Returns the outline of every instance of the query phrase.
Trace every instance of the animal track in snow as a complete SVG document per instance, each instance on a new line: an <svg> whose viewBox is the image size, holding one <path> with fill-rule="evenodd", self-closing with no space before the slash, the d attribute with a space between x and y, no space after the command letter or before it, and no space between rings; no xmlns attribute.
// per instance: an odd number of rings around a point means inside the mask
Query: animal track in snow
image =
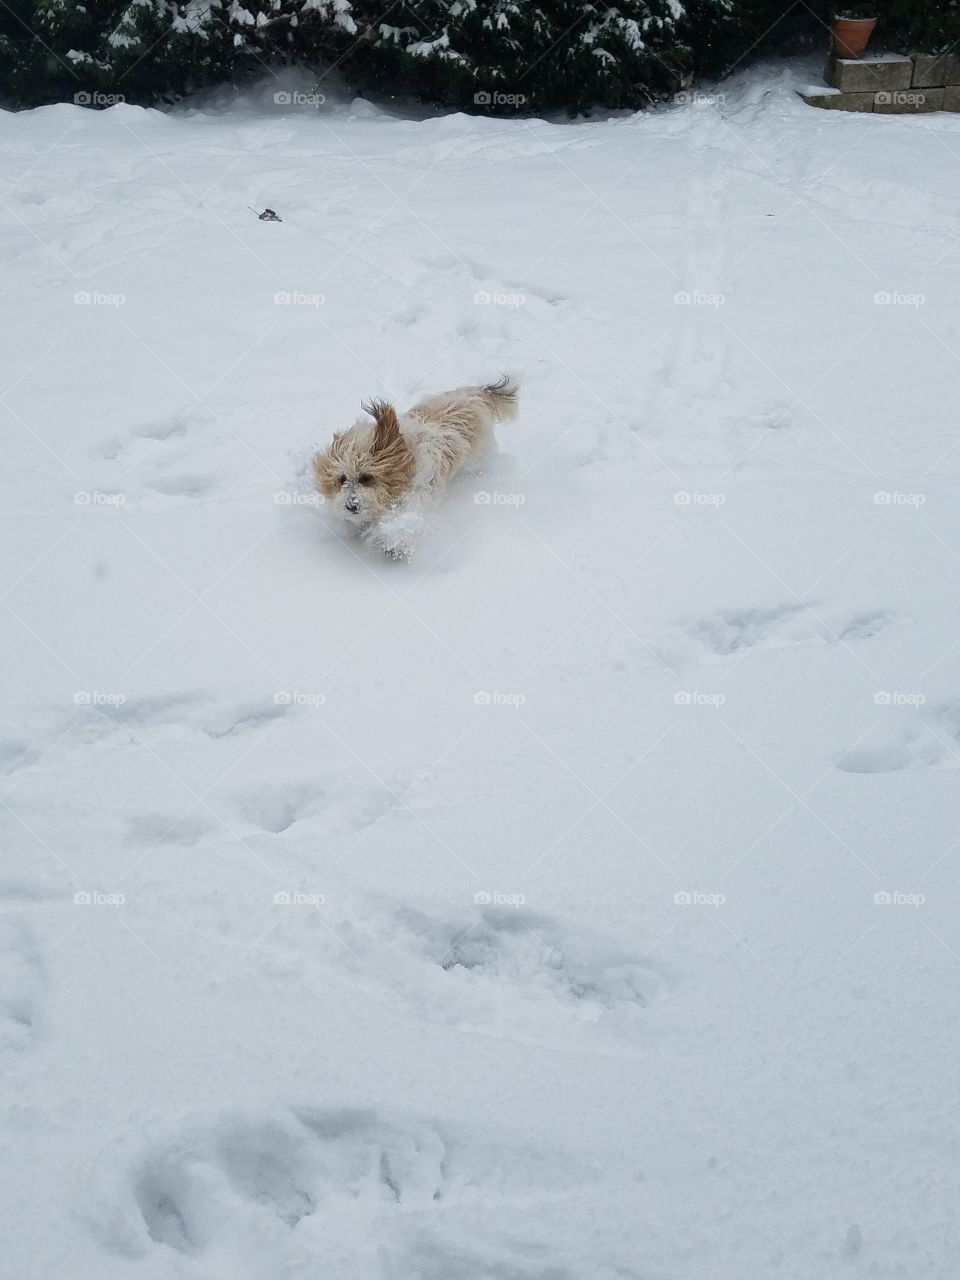
<svg viewBox="0 0 960 1280"><path fill-rule="evenodd" d="M895 738L877 744L857 747L843 754L836 763L842 772L861 774L894 772L910 768L927 768L943 770L960 768L960 698L933 705L918 718L915 724Z"/></svg>
<svg viewBox="0 0 960 1280"><path fill-rule="evenodd" d="M71 895L65 890L31 880L8 876L0 881L0 903L7 903L23 905L65 900L69 899Z"/></svg>
<svg viewBox="0 0 960 1280"><path fill-rule="evenodd" d="M240 803L240 813L245 819L261 829L279 835L293 827L297 822L322 817L324 833L367 826L376 821L398 802L394 793L388 786L358 784L348 779L337 779L336 785L321 785L310 781L283 787L268 787L250 794L245 793ZM405 784L399 783L396 791L403 792Z"/></svg>
<svg viewBox="0 0 960 1280"><path fill-rule="evenodd" d="M218 489L218 480L212 476L176 474L168 476L160 476L151 481L146 482L146 489L167 496L174 497L197 498L206 496Z"/></svg>
<svg viewBox="0 0 960 1280"><path fill-rule="evenodd" d="M94 734L112 731L113 727L144 731L162 727L191 727L214 739L243 735L282 717L292 709L290 704L267 700L237 705L217 704L193 692L130 700L118 705L101 706L95 709L90 724Z"/></svg>
<svg viewBox="0 0 960 1280"><path fill-rule="evenodd" d="M129 839L138 846L153 846L159 844L189 846L194 845L215 828L211 823L190 813L186 815L166 815L148 812L135 815L128 819L127 832Z"/></svg>
<svg viewBox="0 0 960 1280"><path fill-rule="evenodd" d="M39 753L31 749L30 744L22 740L13 738L0 739L0 773L7 775L18 772L38 758Z"/></svg>
<svg viewBox="0 0 960 1280"><path fill-rule="evenodd" d="M185 438L215 421L214 416L200 409L193 409L153 423L148 423L133 427L102 442L94 455L111 461L126 460L125 456L140 447L142 457L158 445Z"/></svg>
<svg viewBox="0 0 960 1280"><path fill-rule="evenodd" d="M100 1238L111 1250L134 1258L162 1248L198 1260L209 1251L234 1276L261 1278L265 1274L314 1277L321 1258L323 1274L360 1280L384 1280L387 1259L406 1280L460 1276L493 1280L601 1280L630 1273L608 1267L595 1253L571 1270L570 1246L558 1254L553 1206L565 1217L577 1204L577 1192L594 1179L587 1162L528 1148L510 1148L421 1119L366 1110L301 1107L267 1114L201 1119L141 1151L122 1168L111 1162L109 1208L92 1216ZM523 1216L525 1241L509 1230L497 1238L497 1210ZM479 1213L489 1224L481 1237L465 1228ZM548 1210L538 1238L533 1206Z"/></svg>
<svg viewBox="0 0 960 1280"><path fill-rule="evenodd" d="M479 906L462 915L442 919L411 908L343 921L332 929L345 948L330 955L343 974L376 997L432 1022L527 1043L551 1044L609 1054L635 1053L644 1030L643 1012L667 991L667 976L655 960L630 953L606 940L518 907Z"/></svg>
<svg viewBox="0 0 960 1280"><path fill-rule="evenodd" d="M289 703L259 702L232 709L225 709L220 713L205 717L201 725L203 732L208 736L215 739L236 736L249 732L283 717L292 709Z"/></svg>
<svg viewBox="0 0 960 1280"><path fill-rule="evenodd" d="M90 763L94 757L91 747L109 748L138 741L159 746L166 740L182 741L194 737L221 740L259 733L296 709L293 705L269 700L234 704L191 692L128 699L120 704L73 705L67 713L61 708L45 716L42 725L28 739L11 736L0 740L0 775L15 777L26 772L43 757L45 769L76 763Z"/></svg>
<svg viewBox="0 0 960 1280"><path fill-rule="evenodd" d="M38 1011L44 983L39 953L32 930L20 916L0 915L0 1051L24 1049L29 1045L35 1033Z"/></svg>
<svg viewBox="0 0 960 1280"><path fill-rule="evenodd" d="M899 621L894 614L881 610L865 611L831 620L813 612L803 603L795 603L772 607L752 607L722 611L682 629L679 639L688 656L696 656L701 662L714 662L734 658L751 649L777 649L872 639L892 628Z"/></svg>

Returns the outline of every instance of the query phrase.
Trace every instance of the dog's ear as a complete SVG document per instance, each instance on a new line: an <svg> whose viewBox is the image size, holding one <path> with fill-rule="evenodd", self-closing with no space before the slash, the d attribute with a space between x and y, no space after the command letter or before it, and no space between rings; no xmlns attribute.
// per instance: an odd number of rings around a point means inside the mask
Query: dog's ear
<svg viewBox="0 0 960 1280"><path fill-rule="evenodd" d="M383 452L398 442L400 433L398 419L395 409L385 401L379 399L375 399L369 402L364 402L362 408L374 418L376 425L373 446L374 452Z"/></svg>

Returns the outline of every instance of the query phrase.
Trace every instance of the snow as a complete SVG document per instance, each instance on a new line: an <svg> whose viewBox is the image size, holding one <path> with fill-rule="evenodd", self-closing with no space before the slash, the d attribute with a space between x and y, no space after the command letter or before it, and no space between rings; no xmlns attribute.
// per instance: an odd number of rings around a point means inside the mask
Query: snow
<svg viewBox="0 0 960 1280"><path fill-rule="evenodd" d="M960 754L956 381L959 118L854 116L810 110L795 94L816 72L805 62L742 74L694 105L578 122L391 113L327 92L324 106L273 103L277 89L310 89L309 76L160 113L119 105L99 113L64 104L0 118L4 174L3 587L0 1024L3 1273L27 1280L375 1280L710 1280L955 1277L960 1013L956 772ZM304 459L372 395L397 402L505 371L521 377L520 420L499 429L501 453L453 487L408 566L339 538L297 478Z"/></svg>

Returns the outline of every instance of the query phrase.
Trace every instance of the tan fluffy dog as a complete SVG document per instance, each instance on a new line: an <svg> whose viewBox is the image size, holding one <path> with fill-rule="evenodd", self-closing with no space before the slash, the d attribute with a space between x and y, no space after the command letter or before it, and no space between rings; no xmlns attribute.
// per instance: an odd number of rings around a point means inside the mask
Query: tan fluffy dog
<svg viewBox="0 0 960 1280"><path fill-rule="evenodd" d="M331 504L336 515L357 530L367 535L390 518L407 524L420 518L428 498L442 490L466 463L480 454L490 439L494 422L516 416L518 383L506 374L494 384L462 387L424 399L399 416L392 405L378 399L362 406L369 417L334 435L331 445L312 459L316 489ZM408 554L408 548L393 546L389 537L380 543L391 554Z"/></svg>

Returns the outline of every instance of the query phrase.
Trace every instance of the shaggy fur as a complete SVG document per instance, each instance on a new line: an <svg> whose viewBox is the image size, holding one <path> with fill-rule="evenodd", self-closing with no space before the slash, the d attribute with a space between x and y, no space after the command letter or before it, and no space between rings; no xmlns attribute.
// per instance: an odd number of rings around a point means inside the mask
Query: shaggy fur
<svg viewBox="0 0 960 1280"><path fill-rule="evenodd" d="M420 509L429 496L443 489L464 464L481 453L492 436L493 423L516 416L518 387L514 379L504 374L497 383L480 386L465 386L424 399L399 416L393 406L379 399L361 406L369 417L336 434L328 448L313 458L315 487L345 522L365 534L390 514Z"/></svg>

